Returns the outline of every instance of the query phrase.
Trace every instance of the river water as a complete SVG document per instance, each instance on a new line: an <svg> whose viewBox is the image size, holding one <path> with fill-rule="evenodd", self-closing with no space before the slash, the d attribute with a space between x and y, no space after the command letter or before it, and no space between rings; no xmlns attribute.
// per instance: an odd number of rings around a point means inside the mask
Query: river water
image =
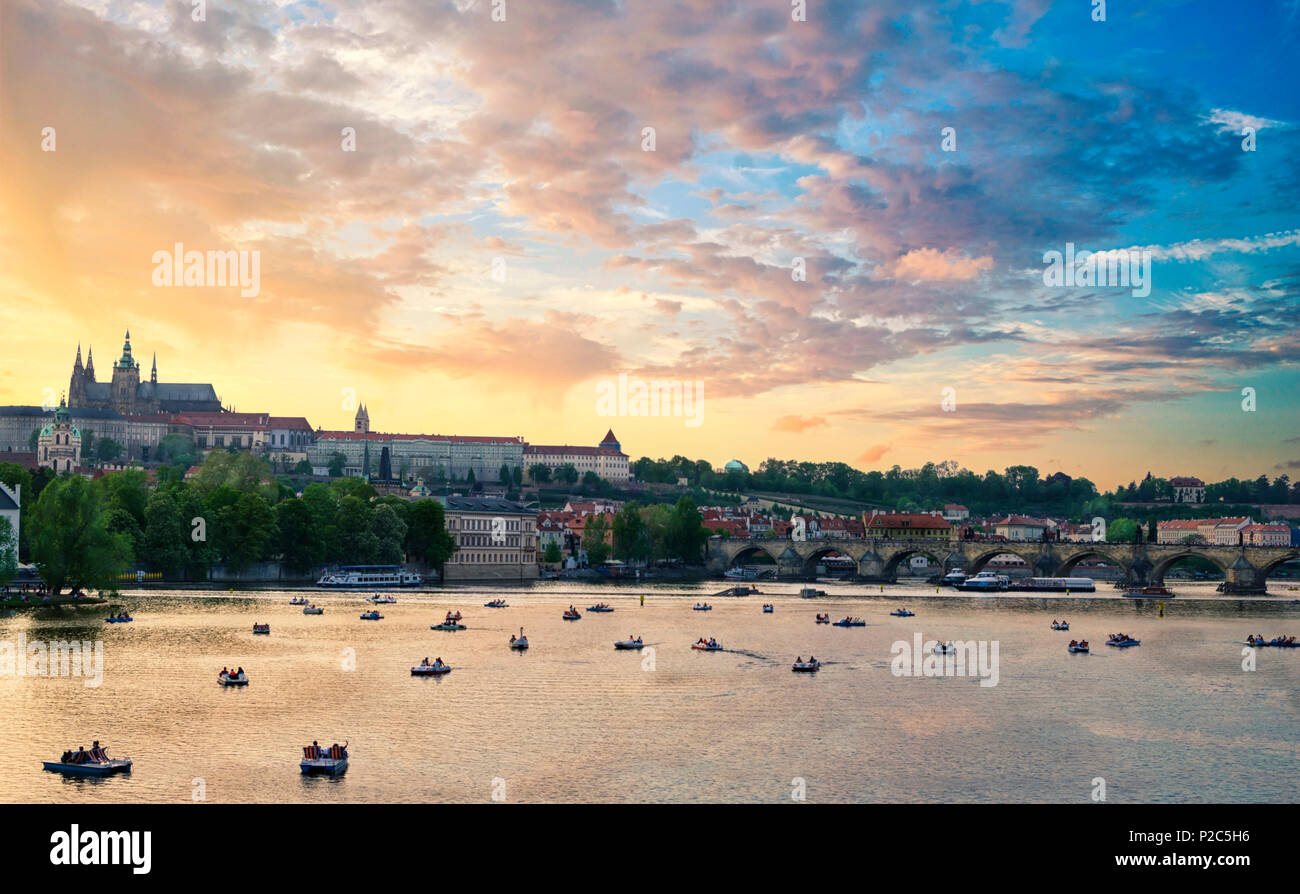
<svg viewBox="0 0 1300 894"><path fill-rule="evenodd" d="M0 619L0 644L83 640L104 642L102 684L68 676L0 676L0 801L9 802L515 802L788 802L799 794L814 802L1088 802L1102 789L1110 802L1299 802L1300 650L1264 649L1242 656L1247 633L1300 635L1300 603L1290 591L1265 599L1224 600L1207 584L1180 584L1160 617L1155 603L1119 599L1106 587L1093 598L939 595L921 583L874 586L818 583L828 598L799 599L799 584L760 584L763 596L712 599L713 612L693 612L692 603L725 586L721 582L605 585L557 581L521 588L468 587L398 594L379 622L361 621L364 594L308 593L326 612L305 617L286 591L139 591L122 597L135 623L105 625L103 607L64 615L16 613ZM895 674L893 645L923 639L974 640L997 646L996 675L936 676ZM71 779L43 771L40 763L96 738L135 762L132 774L99 780ZM339 779L303 778L297 766L302 744L350 741L350 770ZM439 655L455 669L444 678L412 678L410 665ZM252 683L243 689L219 687L215 675L225 665L243 665ZM813 623L817 612L862 616L867 627L840 628ZM453 633L430 630L450 608L462 611L468 630ZM818 674L792 674L791 661L812 653L825 663ZM1122 631L1143 640L1140 648L1106 648L1106 634ZM613 642L632 633L645 637L647 652L614 651ZM526 654L509 650L506 640L522 625L533 646ZM716 636L726 651L705 654L689 647L699 636ZM1092 655L1067 654L1072 636L1091 640ZM615 605L612 615L586 612L598 600ZM570 602L583 612L579 622L560 619ZM1069 634L1048 629L1058 616L1071 620ZM271 636L252 636L253 622L271 623ZM510 601L507 610L481 607L497 595ZM914 619L887 614L906 603Z"/></svg>

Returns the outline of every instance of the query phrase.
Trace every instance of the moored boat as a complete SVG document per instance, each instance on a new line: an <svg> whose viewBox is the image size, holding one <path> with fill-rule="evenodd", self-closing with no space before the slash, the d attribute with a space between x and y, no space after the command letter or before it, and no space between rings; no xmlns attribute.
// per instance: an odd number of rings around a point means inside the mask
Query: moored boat
<svg viewBox="0 0 1300 894"><path fill-rule="evenodd" d="M808 587L802 587L798 595L802 598L822 598L828 595L826 591Z"/></svg>
<svg viewBox="0 0 1300 894"><path fill-rule="evenodd" d="M965 581L967 575L960 569L954 569L946 574L940 579L939 584L945 586L955 586Z"/></svg>
<svg viewBox="0 0 1300 894"><path fill-rule="evenodd" d="M1129 587L1124 589L1123 596L1127 598L1162 598L1164 599L1175 598L1176 594L1167 587L1160 585L1149 585L1142 587Z"/></svg>
<svg viewBox="0 0 1300 894"><path fill-rule="evenodd" d="M336 744L327 749L314 743L303 748L303 758L300 763L301 772L305 775L339 775L346 771L348 764L348 758L347 743L341 746Z"/></svg>
<svg viewBox="0 0 1300 894"><path fill-rule="evenodd" d="M318 587L333 589L378 589L398 587L417 587L423 582L421 575L406 571L397 565L369 566L341 566L339 571L324 574L317 582Z"/></svg>
<svg viewBox="0 0 1300 894"><path fill-rule="evenodd" d="M992 572L982 571L975 575L953 584L955 588L961 591L982 592L997 592L1006 591L1010 585L1010 576L996 574Z"/></svg>
<svg viewBox="0 0 1300 894"><path fill-rule="evenodd" d="M1022 592L1067 592L1072 593L1095 592L1095 583L1091 578L1076 577L1054 578L1041 578L1032 577L1010 583L1008 590Z"/></svg>

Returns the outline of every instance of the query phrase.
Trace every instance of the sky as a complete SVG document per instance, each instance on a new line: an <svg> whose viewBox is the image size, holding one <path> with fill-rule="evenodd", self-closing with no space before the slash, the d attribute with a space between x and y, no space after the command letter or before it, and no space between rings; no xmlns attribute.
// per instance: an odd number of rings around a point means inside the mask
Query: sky
<svg viewBox="0 0 1300 894"><path fill-rule="evenodd" d="M1 0L0 26L0 315L8 356L0 371L0 404L39 404L66 391L77 346L94 349L99 381L107 380L127 328L145 376L156 351L160 381L212 382L226 406L306 418L317 428L350 428L356 402L366 404L374 431L523 436L533 443L595 445L611 427L630 456L833 461L871 470L953 460L980 473L1018 463L1089 478L1104 489L1142 477L1300 475L1300 2L1109 2L1038 0L836 2L773 0L458 0L220 0ZM1068 248L1149 259L1149 289L1048 282L1046 256ZM257 253L257 287L160 284L160 254L183 250ZM671 383L696 399L680 415L639 413L636 402L601 401L620 380Z"/></svg>

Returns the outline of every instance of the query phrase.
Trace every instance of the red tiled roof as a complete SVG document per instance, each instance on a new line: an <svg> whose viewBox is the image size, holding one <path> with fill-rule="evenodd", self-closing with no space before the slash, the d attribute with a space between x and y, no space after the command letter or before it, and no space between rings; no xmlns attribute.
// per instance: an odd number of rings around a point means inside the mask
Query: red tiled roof
<svg viewBox="0 0 1300 894"><path fill-rule="evenodd" d="M867 528L922 527L941 529L951 529L951 525L941 517L923 513L908 513L886 514L882 513L870 517L867 523Z"/></svg>

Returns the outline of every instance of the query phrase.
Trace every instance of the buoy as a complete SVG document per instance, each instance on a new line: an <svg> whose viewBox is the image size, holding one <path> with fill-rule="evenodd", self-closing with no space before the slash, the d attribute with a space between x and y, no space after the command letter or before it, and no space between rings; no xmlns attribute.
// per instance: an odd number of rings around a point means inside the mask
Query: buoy
<svg viewBox="0 0 1300 894"><path fill-rule="evenodd" d="M1158 616L1163 618L1164 610L1164 603L1162 599L1158 603Z"/></svg>
<svg viewBox="0 0 1300 894"><path fill-rule="evenodd" d="M645 598L644 594L641 594L640 599L640 606L644 606L645 602Z"/></svg>

